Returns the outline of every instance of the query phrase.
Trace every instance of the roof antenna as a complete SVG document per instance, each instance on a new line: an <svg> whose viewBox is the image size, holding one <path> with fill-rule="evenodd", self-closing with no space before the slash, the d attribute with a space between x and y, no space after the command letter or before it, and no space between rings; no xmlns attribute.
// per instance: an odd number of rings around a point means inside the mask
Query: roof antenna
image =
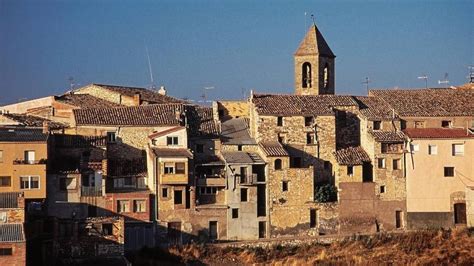
<svg viewBox="0 0 474 266"><path fill-rule="evenodd" d="M70 89L71 91L74 90L75 82L74 84L74 79L71 75L68 79L68 80L70 84Z"/></svg>
<svg viewBox="0 0 474 266"><path fill-rule="evenodd" d="M444 80L440 80L439 79L438 84L445 84L446 89L447 88L449 83L448 77L448 73L445 73L444 78Z"/></svg>
<svg viewBox="0 0 474 266"><path fill-rule="evenodd" d="M368 78L370 77L366 77L365 79L366 80L361 83L366 85L367 95L369 94L369 83L372 81Z"/></svg>
<svg viewBox="0 0 474 266"><path fill-rule="evenodd" d="M423 74L423 75L416 78L425 80L425 88L427 89L428 88L427 84L428 76L425 74Z"/></svg>
<svg viewBox="0 0 474 266"><path fill-rule="evenodd" d="M313 14L311 14L312 22L313 20L313 25L316 26L315 19L315 18Z"/></svg>
<svg viewBox="0 0 474 266"><path fill-rule="evenodd" d="M144 39L145 49L146 47L146 53L148 61L148 65L149 71L151 82L151 89L154 90L155 90L156 87L155 86L152 70L150 58L148 48Z"/></svg>
<svg viewBox="0 0 474 266"><path fill-rule="evenodd" d="M469 67L468 65L469 73L468 77L469 83L474 83L474 65L470 65Z"/></svg>

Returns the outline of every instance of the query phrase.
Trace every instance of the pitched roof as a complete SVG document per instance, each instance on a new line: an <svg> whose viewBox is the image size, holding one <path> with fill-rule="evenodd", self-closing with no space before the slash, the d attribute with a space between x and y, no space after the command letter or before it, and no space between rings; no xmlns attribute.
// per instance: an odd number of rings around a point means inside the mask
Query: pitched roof
<svg viewBox="0 0 474 266"><path fill-rule="evenodd" d="M393 117L398 118L398 115L391 110L393 110L390 105L388 105L385 101L380 98L376 97L358 96L354 96L354 97L358 104L360 113L369 120L373 121L374 120L391 120Z"/></svg>
<svg viewBox="0 0 474 266"><path fill-rule="evenodd" d="M222 134L221 139L224 144L250 144L248 145L256 144L255 140L250 136L249 131L249 127L246 120L243 118L234 118L226 121L221 124L222 131L221 134Z"/></svg>
<svg viewBox="0 0 474 266"><path fill-rule="evenodd" d="M153 153L158 157L182 157L193 158L193 154L187 149L183 148L152 148Z"/></svg>
<svg viewBox="0 0 474 266"><path fill-rule="evenodd" d="M396 132L392 131L388 131L372 130L374 131L370 131L370 133L374 138L376 141L381 142L404 142L405 138L405 136L403 132L399 131Z"/></svg>
<svg viewBox="0 0 474 266"><path fill-rule="evenodd" d="M216 137L220 134L221 130L219 122L213 117L213 112L212 108L208 107L193 105L186 105L186 114L189 127L190 131L190 136L193 137L199 136L204 137Z"/></svg>
<svg viewBox="0 0 474 266"><path fill-rule="evenodd" d="M466 129L458 128L408 128L403 130L406 135L411 138L419 138L424 139L422 138L435 139L445 139L468 138L474 138L474 134Z"/></svg>
<svg viewBox="0 0 474 266"><path fill-rule="evenodd" d="M8 242L6 243L15 242L24 242L25 240L25 236L24 231L23 224L19 223L14 223L12 224L0 224L0 243L3 243Z"/></svg>
<svg viewBox="0 0 474 266"><path fill-rule="evenodd" d="M110 91L116 92L126 96L133 97L136 93L140 94L141 100L150 103L154 104L173 103L186 103L186 101L166 95L162 95L155 91L149 89L137 87L121 86L114 85L100 84L94 83L94 85L101 87Z"/></svg>
<svg viewBox="0 0 474 266"><path fill-rule="evenodd" d="M226 151L221 153L226 163L231 164L262 164L266 163L264 161L258 154L250 152L236 151Z"/></svg>
<svg viewBox="0 0 474 266"><path fill-rule="evenodd" d="M268 156L271 157L284 157L289 156L288 152L285 149L280 142L274 141L271 141L267 142L260 142L259 145L264 153Z"/></svg>
<svg viewBox="0 0 474 266"><path fill-rule="evenodd" d="M155 105L137 106L114 108L102 108L80 109L73 110L76 123L76 125L120 125L124 126L161 125L180 125L180 120L179 115L176 114L184 109L182 104L157 104Z"/></svg>
<svg viewBox="0 0 474 266"><path fill-rule="evenodd" d="M334 154L339 165L360 165L364 163L365 162L371 162L370 158L363 148L360 146L356 146L358 147L350 147L345 149L337 150Z"/></svg>
<svg viewBox="0 0 474 266"><path fill-rule="evenodd" d="M310 116L331 115L335 114L331 108L339 106L357 106L357 102L350 96L330 95L294 95L272 94L253 94L252 101L255 104L257 112L261 115L280 115L284 116L295 115L306 115Z"/></svg>
<svg viewBox="0 0 474 266"><path fill-rule="evenodd" d="M314 55L318 54L329 57L336 57L332 51L319 30L314 23L309 29L306 34L295 53L295 55Z"/></svg>
<svg viewBox="0 0 474 266"><path fill-rule="evenodd" d="M76 94L68 93L61 96L55 96L55 100L61 103L67 104L73 106L84 109L89 108L96 108L100 106L102 108L109 108L122 107L122 105L118 104L98 98L88 94Z"/></svg>
<svg viewBox="0 0 474 266"><path fill-rule="evenodd" d="M50 129L59 129L64 128L69 126L65 123L62 123L53 121L40 117L31 115L23 114L3 113L5 114L0 114L3 116L11 120L16 121L17 125L29 127L42 127L44 122L48 123Z"/></svg>
<svg viewBox="0 0 474 266"><path fill-rule="evenodd" d="M400 116L413 117L428 117L451 116L474 116L474 90L450 89L398 89L394 90L371 90L368 94L381 98L393 108Z"/></svg>
<svg viewBox="0 0 474 266"><path fill-rule="evenodd" d="M46 142L49 134L43 134L42 129L34 128L0 128L0 142Z"/></svg>
<svg viewBox="0 0 474 266"><path fill-rule="evenodd" d="M172 128L157 132L155 132L149 135L148 137L149 139L153 139L159 137L164 136L171 133L181 130L185 129L185 127L179 126L175 126L177 127L172 127Z"/></svg>

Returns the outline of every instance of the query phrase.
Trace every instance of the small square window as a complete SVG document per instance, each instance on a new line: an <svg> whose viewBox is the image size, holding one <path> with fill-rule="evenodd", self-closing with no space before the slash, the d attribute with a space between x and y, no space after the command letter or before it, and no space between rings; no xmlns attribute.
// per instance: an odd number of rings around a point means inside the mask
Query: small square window
<svg viewBox="0 0 474 266"><path fill-rule="evenodd" d="M0 187L10 187L11 185L11 177L9 176L3 176L1 177L0 178Z"/></svg>
<svg viewBox="0 0 474 266"><path fill-rule="evenodd" d="M120 213L128 212L130 211L129 206L129 201L127 200L118 200L117 203L117 212Z"/></svg>
<svg viewBox="0 0 474 266"><path fill-rule="evenodd" d="M277 117L277 126L283 126L283 117L279 116L281 117Z"/></svg>
<svg viewBox="0 0 474 266"><path fill-rule="evenodd" d="M353 174L353 166L352 165L348 165L347 168L347 174L348 176L352 176Z"/></svg>
<svg viewBox="0 0 474 266"><path fill-rule="evenodd" d="M451 127L451 121L445 120L441 122L441 126L444 128L448 128Z"/></svg>
<svg viewBox="0 0 474 266"><path fill-rule="evenodd" d="M185 170L186 164L184 162L180 162L175 164L175 173L178 174L185 174Z"/></svg>
<svg viewBox="0 0 474 266"><path fill-rule="evenodd" d="M134 202L134 212L146 212L146 201L144 200L136 200L132 201Z"/></svg>
<svg viewBox="0 0 474 266"><path fill-rule="evenodd" d="M455 156L463 156L464 154L464 144L453 144L452 147L452 155Z"/></svg>
<svg viewBox="0 0 474 266"><path fill-rule="evenodd" d="M378 163L378 168L380 169L384 169L386 167L385 164L385 159L383 158L379 158L377 159Z"/></svg>
<svg viewBox="0 0 474 266"><path fill-rule="evenodd" d="M174 204L182 204L182 190L175 190L174 193Z"/></svg>
<svg viewBox="0 0 474 266"><path fill-rule="evenodd" d="M383 186L380 186L380 192L381 194L385 193L386 189L385 190L385 185L381 185Z"/></svg>
<svg viewBox="0 0 474 266"><path fill-rule="evenodd" d="M393 166L392 164L393 170L399 170L400 168L400 159L394 159L392 162Z"/></svg>
<svg viewBox="0 0 474 266"><path fill-rule="evenodd" d="M241 188L240 190L240 194L241 202L247 202L248 200L248 189L246 188Z"/></svg>
<svg viewBox="0 0 474 266"><path fill-rule="evenodd" d="M116 133L114 132L107 132L107 141L110 143L115 143L116 141Z"/></svg>
<svg viewBox="0 0 474 266"><path fill-rule="evenodd" d="M168 137L167 138L167 145L170 146L179 145L178 138L177 136L170 136Z"/></svg>
<svg viewBox="0 0 474 266"><path fill-rule="evenodd" d="M431 155L437 155L437 145L429 145L428 148L428 154Z"/></svg>
<svg viewBox="0 0 474 266"><path fill-rule="evenodd" d="M242 145L238 145L237 148L238 151L242 151Z"/></svg>
<svg viewBox="0 0 474 266"><path fill-rule="evenodd" d="M106 223L102 224L102 234L105 235L112 235L113 233L113 227L112 223Z"/></svg>
<svg viewBox="0 0 474 266"><path fill-rule="evenodd" d="M410 148L411 146L411 151L414 152L418 152L419 150L419 144L411 144Z"/></svg>
<svg viewBox="0 0 474 266"><path fill-rule="evenodd" d="M454 171L455 173L454 167L444 167L444 176L447 177L454 177Z"/></svg>
<svg viewBox="0 0 474 266"><path fill-rule="evenodd" d="M239 216L239 209L237 208L233 208L232 211L232 219L237 219Z"/></svg>
<svg viewBox="0 0 474 266"><path fill-rule="evenodd" d="M312 117L305 117L305 126L308 127L312 126L313 124L314 118Z"/></svg>
<svg viewBox="0 0 474 266"><path fill-rule="evenodd" d="M381 121L373 121L373 130L381 130L382 125Z"/></svg>
<svg viewBox="0 0 474 266"><path fill-rule="evenodd" d="M282 191L284 192L288 191L288 185L289 185L288 181L282 181Z"/></svg>

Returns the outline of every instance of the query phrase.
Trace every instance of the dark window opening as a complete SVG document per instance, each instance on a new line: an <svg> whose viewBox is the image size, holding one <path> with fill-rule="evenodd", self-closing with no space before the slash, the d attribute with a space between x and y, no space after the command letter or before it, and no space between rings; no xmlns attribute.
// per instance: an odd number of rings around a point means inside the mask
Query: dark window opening
<svg viewBox="0 0 474 266"><path fill-rule="evenodd" d="M11 248L0 248L0 256L10 256L14 253L12 251L13 249Z"/></svg>
<svg viewBox="0 0 474 266"><path fill-rule="evenodd" d="M182 204L182 190L175 190L174 193L174 204Z"/></svg>
<svg viewBox="0 0 474 266"><path fill-rule="evenodd" d="M190 209L191 207L191 201L190 188L188 187L186 187L185 196L185 207L186 209Z"/></svg>
<svg viewBox="0 0 474 266"><path fill-rule="evenodd" d="M381 185L383 186L380 186L380 193L385 193L385 185Z"/></svg>
<svg viewBox="0 0 474 266"><path fill-rule="evenodd" d="M373 121L373 130L380 130L381 128L381 121Z"/></svg>
<svg viewBox="0 0 474 266"><path fill-rule="evenodd" d="M313 144L315 143L314 138L314 137L313 133L307 133L306 136L306 143L309 144Z"/></svg>
<svg viewBox="0 0 474 266"><path fill-rule="evenodd" d="M280 159L276 159L274 163L274 168L275 170L279 170L282 169L282 160Z"/></svg>
<svg viewBox="0 0 474 266"><path fill-rule="evenodd" d="M266 222L264 221L260 221L258 222L259 238L266 238Z"/></svg>
<svg viewBox="0 0 474 266"><path fill-rule="evenodd" d="M266 215L266 189L265 185L261 184L260 183L257 187L257 217L265 217Z"/></svg>
<svg viewBox="0 0 474 266"><path fill-rule="evenodd" d="M449 128L451 125L451 121L442 121L441 124L442 127L445 128Z"/></svg>
<svg viewBox="0 0 474 266"><path fill-rule="evenodd" d="M354 166L350 165L348 166L347 167L347 175L352 176L353 174L353 167Z"/></svg>
<svg viewBox="0 0 474 266"><path fill-rule="evenodd" d="M395 214L396 215L395 219L396 217L396 228L401 228L402 226L402 211L397 210Z"/></svg>
<svg viewBox="0 0 474 266"><path fill-rule="evenodd" d="M283 126L283 117L277 117L277 126Z"/></svg>
<svg viewBox="0 0 474 266"><path fill-rule="evenodd" d="M284 192L288 191L288 181L282 181L282 191Z"/></svg>
<svg viewBox="0 0 474 266"><path fill-rule="evenodd" d="M162 196L163 198L167 198L168 196L168 188L162 188Z"/></svg>
<svg viewBox="0 0 474 266"><path fill-rule="evenodd" d="M115 143L116 141L116 133L114 132L107 132L107 141L110 143Z"/></svg>
<svg viewBox="0 0 474 266"><path fill-rule="evenodd" d="M113 227L112 223L106 223L102 224L102 234L105 235L112 235L113 233Z"/></svg>
<svg viewBox="0 0 474 266"><path fill-rule="evenodd" d="M283 135L278 134L278 142L281 143L285 143L285 136Z"/></svg>
<svg viewBox="0 0 474 266"><path fill-rule="evenodd" d="M466 211L466 204L464 203L457 203L455 204L454 205L454 216L455 224L466 224L467 220Z"/></svg>
<svg viewBox="0 0 474 266"><path fill-rule="evenodd" d="M315 209L310 209L310 228L316 228L317 224L317 210Z"/></svg>
<svg viewBox="0 0 474 266"><path fill-rule="evenodd" d="M209 221L209 239L212 240L216 240L218 237L218 222L216 221Z"/></svg>
<svg viewBox="0 0 474 266"><path fill-rule="evenodd" d="M248 200L248 189L246 188L241 188L240 190L240 194L241 202L247 202Z"/></svg>
<svg viewBox="0 0 474 266"><path fill-rule="evenodd" d="M242 145L238 145L237 148L238 151L242 151Z"/></svg>
<svg viewBox="0 0 474 266"><path fill-rule="evenodd" d="M312 117L305 117L305 126L308 127L313 125L314 118Z"/></svg>
<svg viewBox="0 0 474 266"><path fill-rule="evenodd" d="M239 212L238 208L233 208L232 211L232 219L237 219L239 216Z"/></svg>
<svg viewBox="0 0 474 266"><path fill-rule="evenodd" d="M454 177L454 167L444 167L444 176L447 177Z"/></svg>
<svg viewBox="0 0 474 266"><path fill-rule="evenodd" d="M406 129L406 121L405 120L401 120L400 123L401 130Z"/></svg>
<svg viewBox="0 0 474 266"><path fill-rule="evenodd" d="M302 163L301 161L301 157L291 157L290 160L290 167L293 168L301 168Z"/></svg>
<svg viewBox="0 0 474 266"><path fill-rule="evenodd" d="M302 66L302 87L305 88L311 88L312 86L312 74L311 65L309 62L305 62Z"/></svg>
<svg viewBox="0 0 474 266"><path fill-rule="evenodd" d="M240 183L246 183L247 181L247 167L240 167Z"/></svg>

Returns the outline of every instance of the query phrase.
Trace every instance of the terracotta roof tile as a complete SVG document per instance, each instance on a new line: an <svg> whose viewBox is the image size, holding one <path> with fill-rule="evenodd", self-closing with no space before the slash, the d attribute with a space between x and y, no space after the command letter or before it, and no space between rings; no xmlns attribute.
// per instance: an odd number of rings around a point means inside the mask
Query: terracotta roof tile
<svg viewBox="0 0 474 266"><path fill-rule="evenodd" d="M359 146L355 147L351 147L334 152L334 154L339 165L360 165L364 163L365 162L371 162L370 158L363 148Z"/></svg>
<svg viewBox="0 0 474 266"><path fill-rule="evenodd" d="M372 130L374 131L370 131L370 133L374 138L376 141L381 142L404 142L404 141L406 138L404 133L400 131L395 132L393 131L386 131Z"/></svg>
<svg viewBox="0 0 474 266"><path fill-rule="evenodd" d="M193 154L187 149L183 148L152 148L153 153L158 157L182 157L193 158Z"/></svg>
<svg viewBox="0 0 474 266"><path fill-rule="evenodd" d="M394 90L371 90L368 95L379 97L389 104L400 116L415 117L428 117L451 116L474 116L474 90L448 89L398 89Z"/></svg>
<svg viewBox="0 0 474 266"><path fill-rule="evenodd" d="M178 126L169 129L153 133L148 136L149 139L153 139L159 137L164 136L171 133L184 129L186 127Z"/></svg>
<svg viewBox="0 0 474 266"><path fill-rule="evenodd" d="M186 101L166 95L162 95L155 91L149 89L137 87L119 86L115 85L99 84L93 84L99 86L108 90L119 93L126 96L133 97L136 93L140 94L141 100L152 104L175 103L186 103Z"/></svg>
<svg viewBox="0 0 474 266"><path fill-rule="evenodd" d="M118 104L98 98L88 94L74 94L68 93L61 96L56 96L55 99L56 101L73 106L84 109L89 108L96 108L100 106L102 108L108 108L123 107L123 105Z"/></svg>
<svg viewBox="0 0 474 266"><path fill-rule="evenodd" d="M53 121L40 117L31 115L23 114L3 113L5 114L0 114L0 115L5 117L18 123L18 125L28 127L42 127L44 122L47 122L51 130L52 129L59 129L68 127L67 123L62 123Z"/></svg>
<svg viewBox="0 0 474 266"><path fill-rule="evenodd" d="M263 142L259 143L259 145L264 153L268 156L271 157L284 157L289 156L289 155L285 148L284 148L280 142L274 141L271 142Z"/></svg>
<svg viewBox="0 0 474 266"><path fill-rule="evenodd" d="M392 120L393 117L398 118L398 115L391 110L393 110L390 105L388 105L385 101L380 98L376 97L354 96L355 99L359 105L359 109L361 114L369 120L373 121L376 120Z"/></svg>
<svg viewBox="0 0 474 266"><path fill-rule="evenodd" d="M431 139L432 138L439 139L462 138L474 138L474 134L466 129L458 128L410 128L402 130L409 138L427 138Z"/></svg>
<svg viewBox="0 0 474 266"><path fill-rule="evenodd" d="M350 96L328 95L294 95L272 94L254 94L251 101L255 104L257 112L261 115L279 115L286 116L295 115L306 116L335 115L331 107L344 106L357 106L357 102Z"/></svg>

